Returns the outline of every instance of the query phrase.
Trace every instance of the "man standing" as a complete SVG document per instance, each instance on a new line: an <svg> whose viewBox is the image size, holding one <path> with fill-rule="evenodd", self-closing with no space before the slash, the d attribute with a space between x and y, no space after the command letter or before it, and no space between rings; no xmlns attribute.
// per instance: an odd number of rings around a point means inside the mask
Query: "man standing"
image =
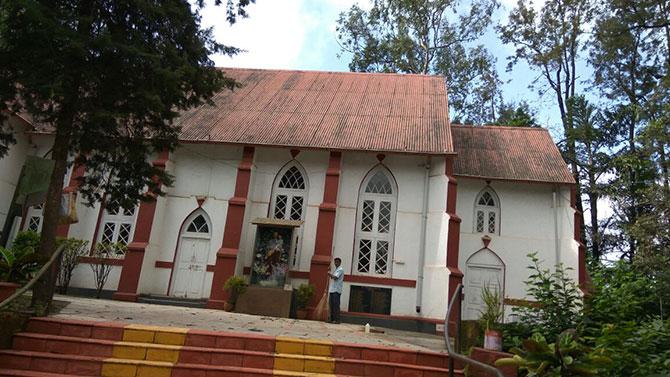
<svg viewBox="0 0 670 377"><path fill-rule="evenodd" d="M330 316L330 323L340 323L340 297L342 292L344 272L341 266L341 258L334 258L335 271L332 273L328 273L331 279L329 286L329 294Z"/></svg>

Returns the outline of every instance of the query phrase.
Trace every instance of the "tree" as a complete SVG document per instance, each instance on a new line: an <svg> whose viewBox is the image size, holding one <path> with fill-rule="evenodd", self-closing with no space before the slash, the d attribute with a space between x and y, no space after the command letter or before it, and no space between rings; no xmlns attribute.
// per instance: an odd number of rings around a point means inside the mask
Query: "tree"
<svg viewBox="0 0 670 377"><path fill-rule="evenodd" d="M569 163L577 185L577 209L583 213L583 207L580 197L579 175L575 144L569 137L572 127L568 117L568 101L576 95L579 53L581 47L585 42L585 27L593 12L592 0L547 0L539 12L534 9L532 3L527 4L523 0L519 0L516 7L510 12L507 24L501 25L497 28L503 43L515 45L516 51L510 58L508 70L520 61L524 61L539 74L534 83L540 82L540 95L548 90L554 95L560 115L566 141L565 156Z"/></svg>
<svg viewBox="0 0 670 377"><path fill-rule="evenodd" d="M509 103L502 103L498 112L498 117L495 122L495 124L501 126L524 127L540 127L535 118L535 113L528 103L522 100L519 104Z"/></svg>
<svg viewBox="0 0 670 377"><path fill-rule="evenodd" d="M580 175L580 180L583 184L584 192L588 197L590 223L587 227L588 243L591 251L591 255L594 260L599 260L603 252L602 246L604 229L609 226L609 219L602 224L599 218L598 204L599 200L604 194L605 183L601 181L605 173L610 171L611 158L608 152L616 138L612 130L612 123L608 122L601 113L582 96L577 96L569 99L568 104L568 120L571 126L569 139L575 141L576 154Z"/></svg>
<svg viewBox="0 0 670 377"><path fill-rule="evenodd" d="M208 101L222 87L232 88L237 84L214 67L209 55L213 53L236 54L238 49L217 43L213 38L211 29L201 29L198 10L204 5L202 0L193 7L186 1L170 0L157 3L143 0L122 2L101 0L87 1L0 0L0 105L3 111L31 114L37 127L55 136L51 155L54 165L46 198L39 255L48 256L53 253L63 181L68 155L76 155L75 163L86 166L87 174L80 178L81 192L90 204L108 195L127 209L140 200L152 200L154 196L164 194L160 186L172 184L173 177L152 166L147 160L151 154L174 149L177 144L179 129L172 124L179 112ZM38 313L46 313L53 293L53 272L35 285L32 304ZM236 17L245 15L244 8L251 0L227 0L227 21L234 22ZM4 130L4 146L13 138Z"/></svg>
<svg viewBox="0 0 670 377"><path fill-rule="evenodd" d="M640 242L639 234L630 230L638 220L655 211L653 206L644 197L648 187L655 184L659 178L667 181L666 145L663 141L663 133L655 132L649 128L662 128L669 98L663 81L667 80L670 63L667 47L670 47L670 28L661 20L667 20L669 3L665 1L647 0L634 4L618 0L608 0L598 9L591 46L589 63L594 67L593 84L609 102L608 106L609 122L612 126L612 132L618 139L611 145L614 152L614 179L609 186L610 196L617 203L616 220L618 231L624 234L627 247L623 252L626 258L633 260ZM645 141L640 137L646 134Z"/></svg>
<svg viewBox="0 0 670 377"><path fill-rule="evenodd" d="M351 71L368 72L390 72L424 74L445 74L450 97L450 108L453 120L462 122L485 123L495 119L495 112L500 102L500 82L495 67L495 58L481 45L470 46L488 29L493 12L498 6L497 0L475 0L465 13L456 13L461 4L459 0L375 0L370 11L365 11L355 4L346 12L341 13L337 22L337 35L342 51L352 53L352 59L349 66Z"/></svg>

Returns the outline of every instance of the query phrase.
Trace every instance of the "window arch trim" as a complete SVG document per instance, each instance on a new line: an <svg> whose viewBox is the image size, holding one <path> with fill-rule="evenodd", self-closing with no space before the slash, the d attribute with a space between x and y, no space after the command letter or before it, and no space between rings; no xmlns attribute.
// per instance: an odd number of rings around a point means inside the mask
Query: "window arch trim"
<svg viewBox="0 0 670 377"><path fill-rule="evenodd" d="M495 190L489 185L488 185L479 192L475 198L473 208L473 233L478 233L499 235L501 226L501 204L500 199Z"/></svg>
<svg viewBox="0 0 670 377"><path fill-rule="evenodd" d="M303 166L297 160L293 159L285 164L278 172L275 176L272 187L271 193L270 204L268 210L268 218L279 218L293 220L304 220L305 218L308 199L309 185L308 176ZM300 173L302 180L298 186L303 188L281 187L282 183L286 182L286 176L290 183L295 176L295 172ZM288 177L289 173L292 176Z"/></svg>

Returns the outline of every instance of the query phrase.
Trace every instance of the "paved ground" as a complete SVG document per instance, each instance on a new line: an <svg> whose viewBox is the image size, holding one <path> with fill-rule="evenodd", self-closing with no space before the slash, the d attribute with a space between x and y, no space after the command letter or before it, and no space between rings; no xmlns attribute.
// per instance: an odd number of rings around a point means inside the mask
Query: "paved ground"
<svg viewBox="0 0 670 377"><path fill-rule="evenodd" d="M260 333L272 336L286 336L302 338L322 339L343 342L380 345L422 350L446 351L443 337L426 334L379 328L384 334L371 333L365 334L362 326L350 324L330 324L322 322L257 316L216 310L145 304L57 295L55 299L60 311L52 317L100 321L115 321L162 326L186 327L216 331L231 331Z"/></svg>

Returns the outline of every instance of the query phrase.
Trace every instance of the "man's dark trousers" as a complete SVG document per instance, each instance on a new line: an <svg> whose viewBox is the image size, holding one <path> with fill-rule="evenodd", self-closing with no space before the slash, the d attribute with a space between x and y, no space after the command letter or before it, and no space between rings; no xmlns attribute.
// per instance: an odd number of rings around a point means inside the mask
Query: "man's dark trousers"
<svg viewBox="0 0 670 377"><path fill-rule="evenodd" d="M341 294L336 292L332 292L329 294L330 314L330 320L333 322L340 322L340 298Z"/></svg>

